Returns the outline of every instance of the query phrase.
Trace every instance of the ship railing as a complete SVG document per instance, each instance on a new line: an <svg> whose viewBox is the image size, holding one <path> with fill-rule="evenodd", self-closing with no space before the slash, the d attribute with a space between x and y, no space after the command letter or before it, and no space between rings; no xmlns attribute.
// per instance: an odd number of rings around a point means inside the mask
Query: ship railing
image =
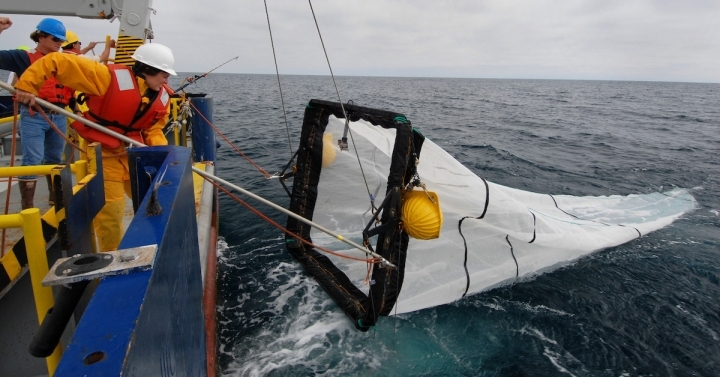
<svg viewBox="0 0 720 377"><path fill-rule="evenodd" d="M187 99L180 97L171 97L170 104L170 117L164 131L169 145L184 146L188 147L188 133L190 116L187 112L186 107Z"/></svg>
<svg viewBox="0 0 720 377"><path fill-rule="evenodd" d="M187 371L188 375L203 375L202 370L215 370L209 365L215 354L214 342L207 337L215 334L214 300L203 310L202 298L210 296L204 290L201 269L196 205L192 201L195 173L203 178L228 183L191 163L215 161L217 144L212 127L203 124L212 122L212 98L204 95L191 95L193 111L204 115L192 122L182 140L193 149L176 146L147 147L123 135L104 128L72 113L65 113L68 117L104 132L138 148L128 148L134 216L117 251L156 245L156 253L150 270L96 279L91 299L82 309L82 320L78 322L56 371L58 376L93 375L136 375L161 375L167 371L168 365L175 370ZM84 198L78 192L70 203L65 202L67 230L79 228L69 226L75 221L95 218L96 198L88 195ZM67 255L84 254L76 249L87 243L86 233L73 233L77 238L69 237ZM62 112L60 108L37 98L43 107ZM209 200L213 210L209 214L216 216L217 200ZM69 174L63 171L62 184L67 187ZM215 272L205 275L214 287ZM217 259L215 252L207 252L208 261ZM97 175L101 176L101 161L97 161ZM113 336L98 336L98 331L109 334ZM102 193L102 177L98 187ZM170 347L155 347L159 343ZM176 331L179 323L183 331ZM141 372L136 365L144 365ZM120 296L123 304L117 305ZM53 187L58 188L56 180Z"/></svg>
<svg viewBox="0 0 720 377"><path fill-rule="evenodd" d="M15 116L7 116L3 117L0 117L0 138L4 138L12 133L12 124L15 118ZM19 115L18 118L19 120Z"/></svg>
<svg viewBox="0 0 720 377"><path fill-rule="evenodd" d="M104 194L102 182L101 163L95 156L100 156L100 146L96 142L87 149L88 160L80 160L67 165L47 165L6 167L0 168L0 178L6 178L29 175L51 175L56 194L55 205L41 217L39 208L28 208L14 214L0 215L0 229L21 228L23 236L8 253L4 254L0 260L2 267L11 282L5 287L0 287L0 298L29 270L32 290L38 321L41 325L56 305L52 287L43 285L43 281L50 269L48 254L48 247L53 243L56 236L63 250L68 250L67 245L73 244L77 245L79 237L72 234L85 233L84 239L92 238L92 219L104 202ZM66 222L66 205L76 196L81 197L80 202L87 202L87 196L94 197L92 216L84 219L84 230L73 229L69 231ZM60 361L62 354L62 347L59 341L46 351L45 357L49 375L53 375ZM84 252L95 252L95 242L84 242ZM88 196L87 190L91 185L94 193ZM27 260L26 264L22 265L21 260ZM42 336L38 331L35 338ZM20 259L16 253L21 253ZM78 184L72 185L73 180ZM65 327L63 324L60 334Z"/></svg>
<svg viewBox="0 0 720 377"><path fill-rule="evenodd" d="M0 228L22 228L24 235L24 240L33 294L39 323L43 321L47 312L53 308L54 302L52 287L42 287L42 281L49 270L46 249L47 245L43 235L40 211L37 207L23 210L18 214L0 215ZM60 360L62 353L59 344L51 355L46 358L48 370L52 376ZM16 258L14 267L8 261L15 255L8 253L3 259L3 265L6 269L10 267L17 270L21 269Z"/></svg>

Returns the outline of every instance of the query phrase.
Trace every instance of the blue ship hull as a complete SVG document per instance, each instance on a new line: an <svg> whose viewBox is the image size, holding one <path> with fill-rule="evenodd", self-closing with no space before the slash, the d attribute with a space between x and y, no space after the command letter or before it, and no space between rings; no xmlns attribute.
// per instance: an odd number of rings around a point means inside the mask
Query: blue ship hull
<svg viewBox="0 0 720 377"><path fill-rule="evenodd" d="M120 249L157 244L158 249L154 268L150 271L107 277L100 282L81 320L56 372L56 376L96 375L153 376L206 376L205 329L203 310L203 282L201 276L197 226L194 202L182 199L193 196L192 163L190 150L182 147L152 147L134 150L129 155L131 161L138 160L146 162L145 166L155 163L157 171L166 171L158 197L162 212L153 216L147 215L143 209L147 206L150 195L145 196L120 245Z"/></svg>

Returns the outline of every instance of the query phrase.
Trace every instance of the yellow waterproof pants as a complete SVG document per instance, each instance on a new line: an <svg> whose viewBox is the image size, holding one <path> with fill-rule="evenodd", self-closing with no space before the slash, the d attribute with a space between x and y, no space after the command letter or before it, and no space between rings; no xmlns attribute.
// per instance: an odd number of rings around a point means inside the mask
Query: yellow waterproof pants
<svg viewBox="0 0 720 377"><path fill-rule="evenodd" d="M102 148L102 159L104 180L105 204L94 220L94 225L96 236L98 240L100 251L108 251L117 250L124 233L123 219L126 206L126 201L125 196L131 197L131 191L127 161L127 156L122 147L118 149L113 150Z"/></svg>
<svg viewBox="0 0 720 377"><path fill-rule="evenodd" d="M126 205L126 200L125 196L131 197L130 185L130 181L121 182L109 181L104 181L105 199L105 205L95 218L94 223L94 227L101 251L112 251L117 249L124 233L123 221Z"/></svg>

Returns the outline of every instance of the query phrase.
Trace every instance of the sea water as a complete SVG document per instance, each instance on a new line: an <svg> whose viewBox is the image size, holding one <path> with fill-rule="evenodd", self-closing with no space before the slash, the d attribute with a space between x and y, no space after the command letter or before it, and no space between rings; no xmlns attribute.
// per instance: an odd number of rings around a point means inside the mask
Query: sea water
<svg viewBox="0 0 720 377"><path fill-rule="evenodd" d="M227 195L221 195L218 316L220 352L218 358L222 376L551 376L715 376L720 363L720 84L635 82L336 77L338 92L329 76L280 76L287 124L276 76L212 74L189 89L213 94L215 109L214 124L253 162L271 174L282 171L296 149L306 103L313 98L345 102L404 113L417 129L478 175L495 183L533 192L582 196L662 192L677 187L690 189L700 207L665 228L618 247L602 250L554 271L444 305L393 317L382 317L374 330L362 334L285 250L283 233ZM224 143L218 152L218 175L285 207L290 200L278 180L268 180L238 152ZM268 207L240 196L270 219L284 225L287 217Z"/></svg>

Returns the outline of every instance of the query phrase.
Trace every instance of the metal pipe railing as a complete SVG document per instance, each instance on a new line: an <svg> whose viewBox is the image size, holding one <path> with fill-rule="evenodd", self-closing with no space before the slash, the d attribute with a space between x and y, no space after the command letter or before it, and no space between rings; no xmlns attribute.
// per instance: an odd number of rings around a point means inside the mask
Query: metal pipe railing
<svg viewBox="0 0 720 377"><path fill-rule="evenodd" d="M0 167L0 178L5 178L18 176L41 175L50 175L54 168L58 165L33 165L31 166L22 166L4 167ZM74 163L70 164L71 168L71 172L76 173L77 168L76 168Z"/></svg>

